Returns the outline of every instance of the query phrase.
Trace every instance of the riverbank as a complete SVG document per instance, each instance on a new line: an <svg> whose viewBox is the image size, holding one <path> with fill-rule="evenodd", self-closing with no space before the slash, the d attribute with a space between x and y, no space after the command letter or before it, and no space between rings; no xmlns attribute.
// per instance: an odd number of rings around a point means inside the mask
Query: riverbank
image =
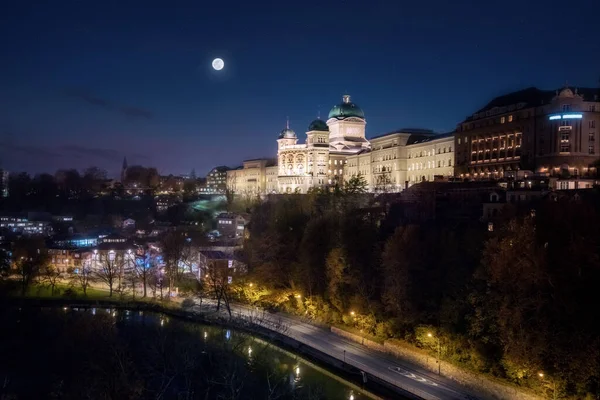
<svg viewBox="0 0 600 400"><path fill-rule="evenodd" d="M298 341L286 334L287 327L285 323L267 323L266 318L262 318L259 312L251 316L235 315L230 318L218 312L196 312L192 310L182 308L181 304L173 302L160 303L137 300L95 299L41 298L26 298L10 297L4 299L3 303L8 306L23 307L36 307L107 308L160 313L173 318L210 325L217 325L235 329L251 334L290 352L301 356L305 361L323 369L338 379L342 379L345 383L373 399L384 399L393 398L416 399L422 398L405 391L373 376L366 375L366 384L363 376L359 370L346 363Z"/></svg>

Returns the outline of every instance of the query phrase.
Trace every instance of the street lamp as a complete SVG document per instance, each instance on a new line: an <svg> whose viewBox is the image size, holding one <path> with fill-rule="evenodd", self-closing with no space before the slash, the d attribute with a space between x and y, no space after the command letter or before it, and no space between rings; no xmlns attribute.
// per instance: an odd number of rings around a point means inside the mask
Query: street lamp
<svg viewBox="0 0 600 400"><path fill-rule="evenodd" d="M438 375L441 375L441 346L439 336L436 336L437 344L437 357L438 371ZM428 337L433 338L433 335L430 331L427 335Z"/></svg>
<svg viewBox="0 0 600 400"><path fill-rule="evenodd" d="M552 398L555 400L557 399L556 385L556 381L555 380L551 380L547 383L546 384L546 379L544 379L544 375L545 376L543 372L539 372L538 375L541 379L543 384L552 390L553 394Z"/></svg>
<svg viewBox="0 0 600 400"><path fill-rule="evenodd" d="M355 316L355 312L353 311L352 311L349 313L353 316Z"/></svg>

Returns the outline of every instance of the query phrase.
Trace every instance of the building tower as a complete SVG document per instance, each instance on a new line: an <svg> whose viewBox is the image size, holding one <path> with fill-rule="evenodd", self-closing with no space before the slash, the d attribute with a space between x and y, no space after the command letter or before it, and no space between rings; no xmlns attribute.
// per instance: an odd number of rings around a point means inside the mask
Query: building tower
<svg viewBox="0 0 600 400"><path fill-rule="evenodd" d="M351 102L350 95L344 95L342 103L335 106L329 112L327 123L330 132L329 139L331 151L341 153L348 153L352 154L369 147L369 143L366 139L365 134L366 120L363 110L356 104Z"/></svg>
<svg viewBox="0 0 600 400"><path fill-rule="evenodd" d="M126 177L127 170L128 166L127 162L126 157L124 157L121 172L121 183L124 184Z"/></svg>

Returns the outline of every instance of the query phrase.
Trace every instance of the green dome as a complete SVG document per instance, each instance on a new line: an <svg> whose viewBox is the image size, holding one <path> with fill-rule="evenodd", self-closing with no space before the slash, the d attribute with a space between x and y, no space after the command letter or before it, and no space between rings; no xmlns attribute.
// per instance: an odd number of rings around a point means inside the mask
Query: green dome
<svg viewBox="0 0 600 400"><path fill-rule="evenodd" d="M293 129L286 128L281 131L279 135L279 139L284 139L282 138L289 139L296 139L297 137L295 131L291 130Z"/></svg>
<svg viewBox="0 0 600 400"><path fill-rule="evenodd" d="M320 119L315 119L317 120L312 121L309 126L308 129L309 133L311 131L321 131L325 132L329 131L329 129L327 125L324 121Z"/></svg>
<svg viewBox="0 0 600 400"><path fill-rule="evenodd" d="M357 105L351 102L349 95L344 95L342 103L333 107L329 113L329 118L344 119L350 117L355 117L365 119L363 110Z"/></svg>

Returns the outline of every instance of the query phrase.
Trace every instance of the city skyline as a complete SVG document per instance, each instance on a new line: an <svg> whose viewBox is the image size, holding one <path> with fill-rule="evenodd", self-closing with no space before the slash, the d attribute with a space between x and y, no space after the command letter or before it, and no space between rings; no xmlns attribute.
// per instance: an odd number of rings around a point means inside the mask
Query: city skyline
<svg viewBox="0 0 600 400"><path fill-rule="evenodd" d="M381 3L365 6L353 0L344 3L287 5L230 10L225 5L203 10L195 7L142 9L130 6L66 3L55 7L15 5L2 28L3 36L14 39L1 45L11 62L0 67L0 77L4 90L0 97L0 166L12 171L51 172L59 168L98 165L116 177L124 155L131 164L155 165L162 174L185 174L195 169L200 177L216 165L239 165L243 159L275 156L274 141L289 116L291 127L303 138L309 124L319 112L323 118L346 91L365 110L367 138L405 127L419 127L446 133L497 95L531 86L554 90L569 80L569 86L596 86L598 54L590 53L586 63L557 63L555 49L568 44L571 54L586 54L586 44L576 38L592 36L594 4L577 8L571 16L579 21L576 28L558 30L544 21L562 19L562 7L535 2L519 6L519 15L499 11L489 4L475 9L464 4L428 6L406 5L402 8ZM214 57L223 57L226 67L220 71L210 69ZM218 24L227 15L229 26Z"/></svg>

